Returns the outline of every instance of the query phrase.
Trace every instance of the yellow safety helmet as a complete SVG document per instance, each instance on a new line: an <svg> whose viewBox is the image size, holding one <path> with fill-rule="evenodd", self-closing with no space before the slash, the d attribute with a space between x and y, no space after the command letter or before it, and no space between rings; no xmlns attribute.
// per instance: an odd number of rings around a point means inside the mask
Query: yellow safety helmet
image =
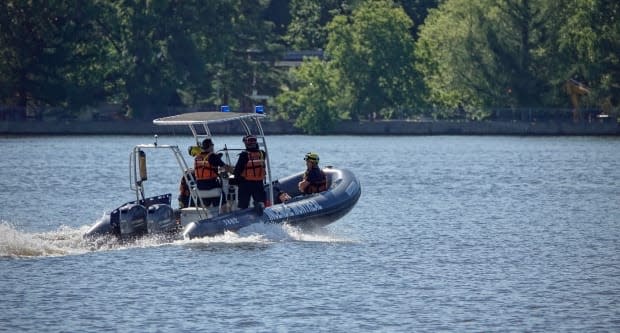
<svg viewBox="0 0 620 333"><path fill-rule="evenodd" d="M189 146L188 149L188 153L190 156L194 156L198 155L201 151L201 148L198 146Z"/></svg>
<svg viewBox="0 0 620 333"><path fill-rule="evenodd" d="M310 152L306 154L304 158L305 161L312 161L318 163L319 161L319 156L318 154L313 152Z"/></svg>

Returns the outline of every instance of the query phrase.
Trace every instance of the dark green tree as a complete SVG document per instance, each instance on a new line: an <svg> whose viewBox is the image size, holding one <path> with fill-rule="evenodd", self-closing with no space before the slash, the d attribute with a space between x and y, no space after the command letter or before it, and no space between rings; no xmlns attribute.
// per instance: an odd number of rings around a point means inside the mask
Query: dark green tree
<svg viewBox="0 0 620 333"><path fill-rule="evenodd" d="M551 47L545 23L554 13L539 0L510 1L506 0L487 0L475 2L460 0L445 1L437 10L432 10L420 32L416 50L417 67L423 75L429 93L428 98L430 102L439 106L454 108L460 104L473 108L494 106L509 107L539 106L544 102L544 97L552 88L549 83L549 71L545 46Z"/></svg>
<svg viewBox="0 0 620 333"><path fill-rule="evenodd" d="M313 59L305 63L299 70L297 76L305 85L300 88L297 95L297 103L302 109L296 119L295 126L303 129L310 134L321 134L332 129L339 118L335 108L335 99L337 92L333 75L328 63L324 63L317 59Z"/></svg>
<svg viewBox="0 0 620 333"><path fill-rule="evenodd" d="M417 86L419 78L414 67L414 41L410 33L412 22L401 7L390 1L369 1L355 9L351 17L337 15L328 26L329 36L327 52L332 67L338 71L340 90L349 92L345 95L351 100L338 104L349 105L349 116L354 119L371 116L374 112L385 117L403 116L403 110L410 110L419 99Z"/></svg>
<svg viewBox="0 0 620 333"><path fill-rule="evenodd" d="M421 27L425 20L429 10L437 7L440 1L441 0L399 0L394 2L399 3L407 14L412 20L414 25L411 32L416 41L418 37L418 31L419 27Z"/></svg>
<svg viewBox="0 0 620 333"><path fill-rule="evenodd" d="M229 104L235 109L247 112L252 110L253 105L262 102L252 98L255 92L261 95L275 95L279 88L279 71L271 66L282 49L275 41L276 37L272 33L274 22L264 20L264 11L267 7L264 1L255 0L253 1L235 1L234 14L228 22L224 23L227 30L217 38L222 45L223 57L215 66L218 89L218 104Z"/></svg>
<svg viewBox="0 0 620 333"><path fill-rule="evenodd" d="M59 106L77 109L85 105L104 100L106 96L103 81L106 69L105 46L100 43L93 43L93 39L99 41L100 34L93 22L97 14L97 7L94 3L71 0L39 1L16 1L8 0L0 3L0 102L23 107L30 106Z"/></svg>
<svg viewBox="0 0 620 333"><path fill-rule="evenodd" d="M122 85L121 94L123 101L128 106L132 116L138 118L148 118L165 113L166 107L178 105L181 101L179 94L186 93L190 101L194 102L202 96L207 96L212 92L210 83L214 80L209 75L207 63L222 59L224 52L216 41L224 26L220 21L229 22L232 10L225 2L213 1L206 3L202 1L149 1L128 0L111 3L108 8L115 19L104 29L109 32L108 37L116 47L112 50L111 57L119 60L121 65L120 81Z"/></svg>
<svg viewBox="0 0 620 333"><path fill-rule="evenodd" d="M292 20L288 26L285 40L290 47L297 50L304 50L322 48L325 43L326 36L324 24L323 26L320 21L321 5L321 1L315 0L290 0L290 8Z"/></svg>
<svg viewBox="0 0 620 333"><path fill-rule="evenodd" d="M292 71L293 81L293 90L285 91L276 98L280 110L279 117L291 119L295 119L295 126L302 129L307 133L312 134L322 134L332 130L339 119L338 108L338 100L342 95L343 92L337 90L336 72L331 68L329 63L315 58L306 60L299 68Z"/></svg>
<svg viewBox="0 0 620 333"><path fill-rule="evenodd" d="M291 20L287 27L287 31L284 37L287 47L296 50L303 50L324 49L327 42L327 24L333 19L335 15L350 15L353 9L359 5L362 1L356 0L344 0L346 1L330 0L323 1L315 0L291 0L289 3Z"/></svg>
<svg viewBox="0 0 620 333"><path fill-rule="evenodd" d="M268 7L264 10L263 20L273 22L273 33L281 37L285 35L288 26L291 21L291 16L290 12L289 7L290 0L270 0Z"/></svg>
<svg viewBox="0 0 620 333"><path fill-rule="evenodd" d="M617 1L599 0L586 1L572 0L565 0L562 7L556 9L561 15L561 24L557 24L553 31L557 32L557 53L553 53L554 64L558 69L553 78L556 85L561 87L563 82L575 76L584 81L590 89L588 98L590 106L599 107L606 112L617 110L620 105L620 19L620 5ZM565 104L568 100L561 90L560 95Z"/></svg>

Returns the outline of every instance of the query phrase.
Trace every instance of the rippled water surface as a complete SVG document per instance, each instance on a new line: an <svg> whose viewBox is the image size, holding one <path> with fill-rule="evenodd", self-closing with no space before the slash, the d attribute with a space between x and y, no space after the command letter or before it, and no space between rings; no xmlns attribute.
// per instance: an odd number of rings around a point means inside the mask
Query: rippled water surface
<svg viewBox="0 0 620 333"><path fill-rule="evenodd" d="M194 332L198 331L299 332L417 332L456 331L619 332L620 324L620 139L601 137L500 137L434 136L429 137L271 136L268 146L276 178L302 169L304 152L318 151L322 164L352 169L362 181L363 195L355 208L345 217L326 228L307 233L282 225L259 225L212 238L166 244L155 237L124 246L105 239L94 245L83 242L80 235L107 211L132 198L128 180L129 151L135 144L152 142L152 138L135 136L36 137L0 138L0 295L0 332L66 332ZM149 156L148 191L176 193L180 172L173 161L162 163L156 153ZM186 147L192 143L188 138L165 136L158 141ZM223 137L215 145L241 146L240 137Z"/></svg>

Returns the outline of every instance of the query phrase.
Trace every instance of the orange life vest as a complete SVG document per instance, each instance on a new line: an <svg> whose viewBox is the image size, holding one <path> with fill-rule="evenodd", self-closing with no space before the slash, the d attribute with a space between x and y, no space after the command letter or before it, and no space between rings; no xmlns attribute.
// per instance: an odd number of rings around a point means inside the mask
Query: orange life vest
<svg viewBox="0 0 620 333"><path fill-rule="evenodd" d="M179 190L181 196L189 196L190 194L189 188L186 181L184 177L182 177L181 180Z"/></svg>
<svg viewBox="0 0 620 333"><path fill-rule="evenodd" d="M309 182L306 188L305 189L304 193L309 194L315 193L319 193L324 191L327 190L327 179L325 173L321 170L320 169L320 173L322 177L321 181ZM307 179L309 171L304 172L303 180L307 180Z"/></svg>
<svg viewBox="0 0 620 333"><path fill-rule="evenodd" d="M248 161L241 175L245 180L254 181L265 180L265 165L264 156L262 151L247 151Z"/></svg>
<svg viewBox="0 0 620 333"><path fill-rule="evenodd" d="M182 176L181 178L179 190L180 191L180 195L183 196L189 197L190 195L190 190L187 182L185 176ZM192 176L193 174L193 169L191 172ZM188 176L189 178L189 173Z"/></svg>
<svg viewBox="0 0 620 333"><path fill-rule="evenodd" d="M217 168L210 165L209 158L212 153L206 154L202 153L197 155L195 159L195 163L194 167L196 180L209 180L216 179L218 175Z"/></svg>

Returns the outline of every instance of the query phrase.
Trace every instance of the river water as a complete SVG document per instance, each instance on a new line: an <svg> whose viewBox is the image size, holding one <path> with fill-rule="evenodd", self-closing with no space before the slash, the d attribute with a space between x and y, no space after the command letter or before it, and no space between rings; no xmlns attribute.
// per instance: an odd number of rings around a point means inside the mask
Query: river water
<svg viewBox="0 0 620 333"><path fill-rule="evenodd" d="M351 213L323 229L305 232L286 225L259 225L212 238L164 243L153 237L128 246L107 242L89 245L80 237L102 214L135 197L129 189L129 153L135 144L153 142L151 137L136 136L0 137L0 332L361 332L620 332L620 137L584 137L370 136L276 136L268 138L274 176L284 176L304 168L303 155L309 151L319 152L322 164L350 168L361 179L363 194ZM158 163L156 153L149 156L147 191L169 191L176 197L180 173L174 162ZM161 136L159 144L179 144L183 149L192 143L185 137ZM216 147L242 145L239 137L228 136L216 141Z"/></svg>

